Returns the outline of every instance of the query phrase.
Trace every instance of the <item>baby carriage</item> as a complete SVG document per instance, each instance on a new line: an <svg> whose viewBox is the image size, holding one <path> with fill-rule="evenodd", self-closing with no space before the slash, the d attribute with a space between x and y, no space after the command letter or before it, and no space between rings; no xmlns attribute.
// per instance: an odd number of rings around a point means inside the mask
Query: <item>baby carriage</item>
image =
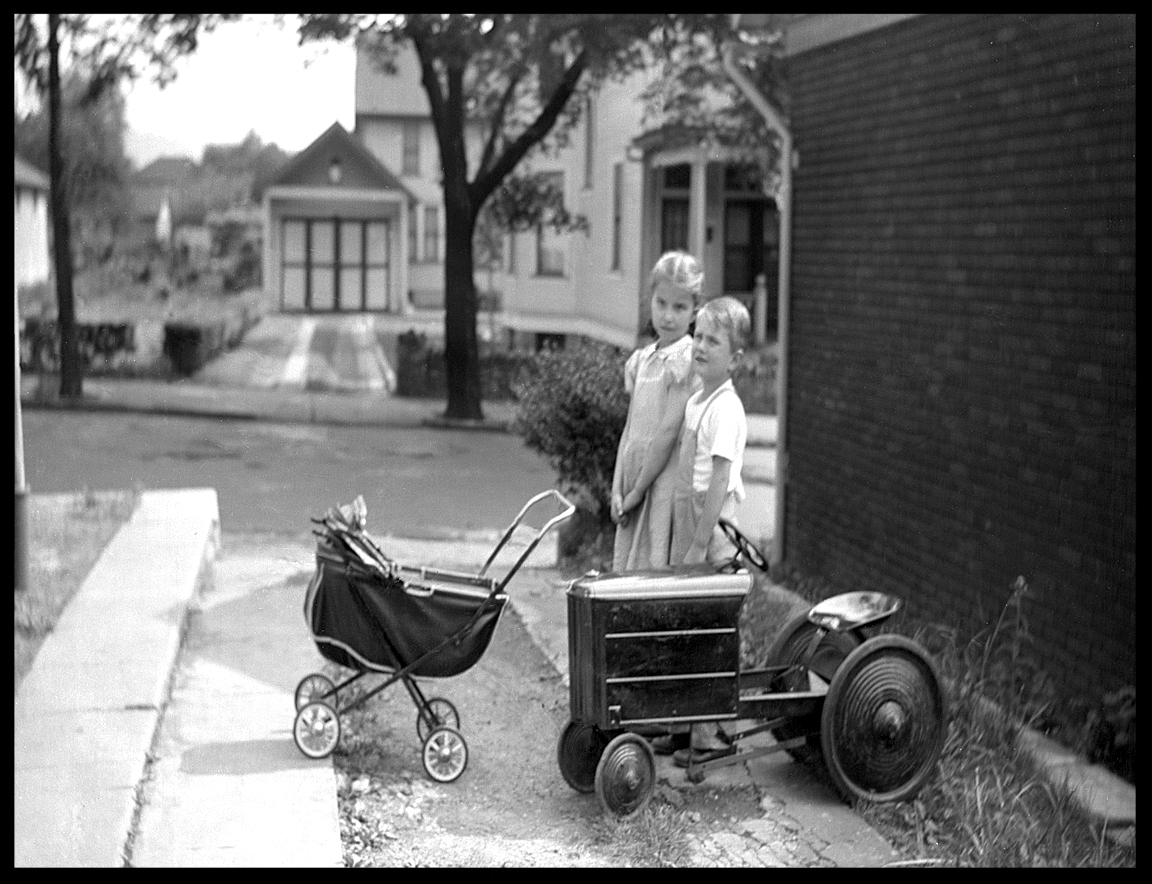
<svg viewBox="0 0 1152 884"><path fill-rule="evenodd" d="M337 685L325 674L313 673L303 677L295 692L296 713L293 734L298 749L309 758L326 758L340 742L340 715L357 707L396 682L402 683L417 708L416 732L423 745L422 760L426 773L437 782L452 782L462 774L468 762L468 748L460 729L460 717L453 703L442 697L427 697L416 679L436 679L454 676L471 669L487 649L507 600L506 585L549 530L572 515L576 509L563 495L552 489L535 496L525 504L476 574L402 565L386 555L366 531L366 508L362 498L329 511L317 523L316 571L309 584L304 603L304 617L321 656L354 674ZM560 511L535 532L508 572L500 579L487 572L530 510L545 499L553 499ZM377 687L349 699L348 687L370 673L386 676Z"/></svg>

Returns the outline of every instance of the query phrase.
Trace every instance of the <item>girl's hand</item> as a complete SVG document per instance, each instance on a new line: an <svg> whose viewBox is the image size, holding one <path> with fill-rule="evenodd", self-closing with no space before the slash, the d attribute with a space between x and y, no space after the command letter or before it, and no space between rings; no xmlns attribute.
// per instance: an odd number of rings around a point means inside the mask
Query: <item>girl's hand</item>
<svg viewBox="0 0 1152 884"><path fill-rule="evenodd" d="M638 506L639 506L643 499L643 495L631 490L627 495L624 496L621 508L623 514L629 513Z"/></svg>
<svg viewBox="0 0 1152 884"><path fill-rule="evenodd" d="M623 499L619 493L613 493L610 506L610 514L613 522L619 524L624 514L623 507Z"/></svg>

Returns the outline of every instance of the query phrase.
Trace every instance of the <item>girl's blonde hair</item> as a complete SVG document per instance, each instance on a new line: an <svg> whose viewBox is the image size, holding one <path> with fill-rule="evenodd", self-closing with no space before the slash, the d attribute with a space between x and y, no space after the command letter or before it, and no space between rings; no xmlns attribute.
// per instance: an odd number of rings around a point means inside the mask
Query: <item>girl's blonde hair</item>
<svg viewBox="0 0 1152 884"><path fill-rule="evenodd" d="M704 274L699 262L696 258L687 252L675 250L666 252L659 258L650 274L649 285L650 290L655 288L660 281L666 281L691 294L696 305L700 302Z"/></svg>

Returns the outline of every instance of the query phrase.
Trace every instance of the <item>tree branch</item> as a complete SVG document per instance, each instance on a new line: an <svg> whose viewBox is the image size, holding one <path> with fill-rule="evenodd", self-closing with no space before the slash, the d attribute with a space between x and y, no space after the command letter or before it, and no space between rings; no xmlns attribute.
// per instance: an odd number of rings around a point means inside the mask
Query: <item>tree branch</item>
<svg viewBox="0 0 1152 884"><path fill-rule="evenodd" d="M588 63L587 50L582 50L566 71L549 100L536 118L505 150L488 171L479 173L469 187L473 205L481 205L494 189L515 167L531 148L543 139L551 129L566 105Z"/></svg>

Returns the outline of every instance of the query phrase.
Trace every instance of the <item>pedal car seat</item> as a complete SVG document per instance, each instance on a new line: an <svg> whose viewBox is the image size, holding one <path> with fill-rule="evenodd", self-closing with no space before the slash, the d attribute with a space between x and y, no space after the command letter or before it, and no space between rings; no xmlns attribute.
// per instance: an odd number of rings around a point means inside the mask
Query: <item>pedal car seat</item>
<svg viewBox="0 0 1152 884"><path fill-rule="evenodd" d="M820 602L809 611L808 620L821 628L836 632L847 632L864 626L882 621L898 611L902 603L898 597L878 592L858 591L833 596Z"/></svg>

